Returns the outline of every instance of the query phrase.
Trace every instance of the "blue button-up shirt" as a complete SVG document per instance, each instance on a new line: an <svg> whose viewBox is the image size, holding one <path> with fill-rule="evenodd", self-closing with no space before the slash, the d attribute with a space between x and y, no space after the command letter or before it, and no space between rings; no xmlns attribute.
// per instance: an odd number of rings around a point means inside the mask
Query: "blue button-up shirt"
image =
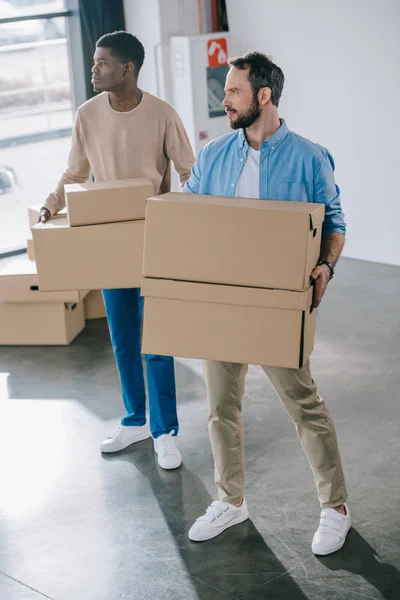
<svg viewBox="0 0 400 600"><path fill-rule="evenodd" d="M334 161L328 150L290 131L283 119L280 128L261 145L259 185L261 199L314 202L325 204L325 219L323 225L323 233L337 232L345 234L346 228L340 200L340 191L334 180ZM235 196L239 179L246 160L249 146L242 129L213 140L201 150L191 172L191 176L183 188L183 192L223 196Z"/></svg>

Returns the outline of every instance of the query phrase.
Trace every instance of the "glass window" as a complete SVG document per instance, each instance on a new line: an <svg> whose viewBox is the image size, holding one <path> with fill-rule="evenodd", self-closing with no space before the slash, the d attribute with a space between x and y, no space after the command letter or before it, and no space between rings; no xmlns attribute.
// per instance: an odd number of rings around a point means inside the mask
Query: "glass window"
<svg viewBox="0 0 400 600"><path fill-rule="evenodd" d="M0 18L14 18L24 16L35 15L49 13L56 13L65 10L65 4L64 0L0 0Z"/></svg>
<svg viewBox="0 0 400 600"><path fill-rule="evenodd" d="M29 232L27 207L32 204L43 203L56 184L65 167L68 155L72 122L71 88L66 31L67 17L36 19L0 24L0 254L7 250L25 245ZM23 15L56 12L64 9L63 0L56 0L35 2L31 0L0 0L0 18L11 17L17 13Z"/></svg>

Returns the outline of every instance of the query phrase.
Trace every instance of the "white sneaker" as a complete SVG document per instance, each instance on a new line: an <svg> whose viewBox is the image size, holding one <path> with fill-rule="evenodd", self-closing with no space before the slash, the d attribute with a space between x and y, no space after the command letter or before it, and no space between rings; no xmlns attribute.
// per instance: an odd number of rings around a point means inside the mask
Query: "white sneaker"
<svg viewBox="0 0 400 600"><path fill-rule="evenodd" d="M182 464L182 457L176 443L176 436L173 435L174 431L173 431L168 434L164 434L155 439L154 440L154 449L158 456L158 463L161 468L166 469L176 469Z"/></svg>
<svg viewBox="0 0 400 600"><path fill-rule="evenodd" d="M312 547L313 553L317 555L327 555L337 551L344 545L348 531L351 527L351 520L350 511L345 503L346 514L344 515L332 508L322 510L318 529L313 538Z"/></svg>
<svg viewBox="0 0 400 600"><path fill-rule="evenodd" d="M104 440L101 444L101 452L106 453L113 453L124 449L134 443L147 439L151 436L148 425L138 426L125 426L120 424L111 436Z"/></svg>
<svg viewBox="0 0 400 600"><path fill-rule="evenodd" d="M229 503L219 500L213 502L207 509L205 514L199 517L195 522L189 531L189 538L193 541L205 541L216 537L226 529L237 524L241 523L249 518L246 501L244 499L241 506L237 507Z"/></svg>

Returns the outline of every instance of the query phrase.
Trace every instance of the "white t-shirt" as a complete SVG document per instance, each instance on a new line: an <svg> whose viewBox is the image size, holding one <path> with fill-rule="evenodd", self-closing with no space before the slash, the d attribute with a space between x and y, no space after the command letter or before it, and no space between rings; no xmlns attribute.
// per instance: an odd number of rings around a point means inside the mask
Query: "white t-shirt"
<svg viewBox="0 0 400 600"><path fill-rule="evenodd" d="M237 186L236 193L236 197L249 198L259 198L259 174L260 158L261 152L249 147L246 161L241 173Z"/></svg>

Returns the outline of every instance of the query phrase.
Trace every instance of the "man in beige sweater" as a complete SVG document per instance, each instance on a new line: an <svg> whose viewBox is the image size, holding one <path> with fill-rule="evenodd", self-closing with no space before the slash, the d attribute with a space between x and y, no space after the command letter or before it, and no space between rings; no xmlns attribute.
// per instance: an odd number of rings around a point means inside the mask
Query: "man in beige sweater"
<svg viewBox="0 0 400 600"><path fill-rule="evenodd" d="M92 173L96 181L114 180L145 177L153 182L155 194L164 193L170 190L170 161L172 160L183 185L189 177L194 158L188 136L178 115L169 104L139 89L137 80L144 58L144 49L138 38L123 31L105 35L96 43L92 80L96 92L103 92L79 107L75 119L68 165L54 193L50 194L40 212L40 221L45 222L65 206L64 184L86 182ZM146 399L140 348L140 335L142 316L142 304L139 289L102 290L112 343L120 378L125 414L115 432L101 444L102 453L116 452L152 435L161 468L170 469L179 467L182 460L175 438L178 429L173 358L146 354L149 401L150 429L146 424ZM121 256L122 261L130 258Z"/></svg>

